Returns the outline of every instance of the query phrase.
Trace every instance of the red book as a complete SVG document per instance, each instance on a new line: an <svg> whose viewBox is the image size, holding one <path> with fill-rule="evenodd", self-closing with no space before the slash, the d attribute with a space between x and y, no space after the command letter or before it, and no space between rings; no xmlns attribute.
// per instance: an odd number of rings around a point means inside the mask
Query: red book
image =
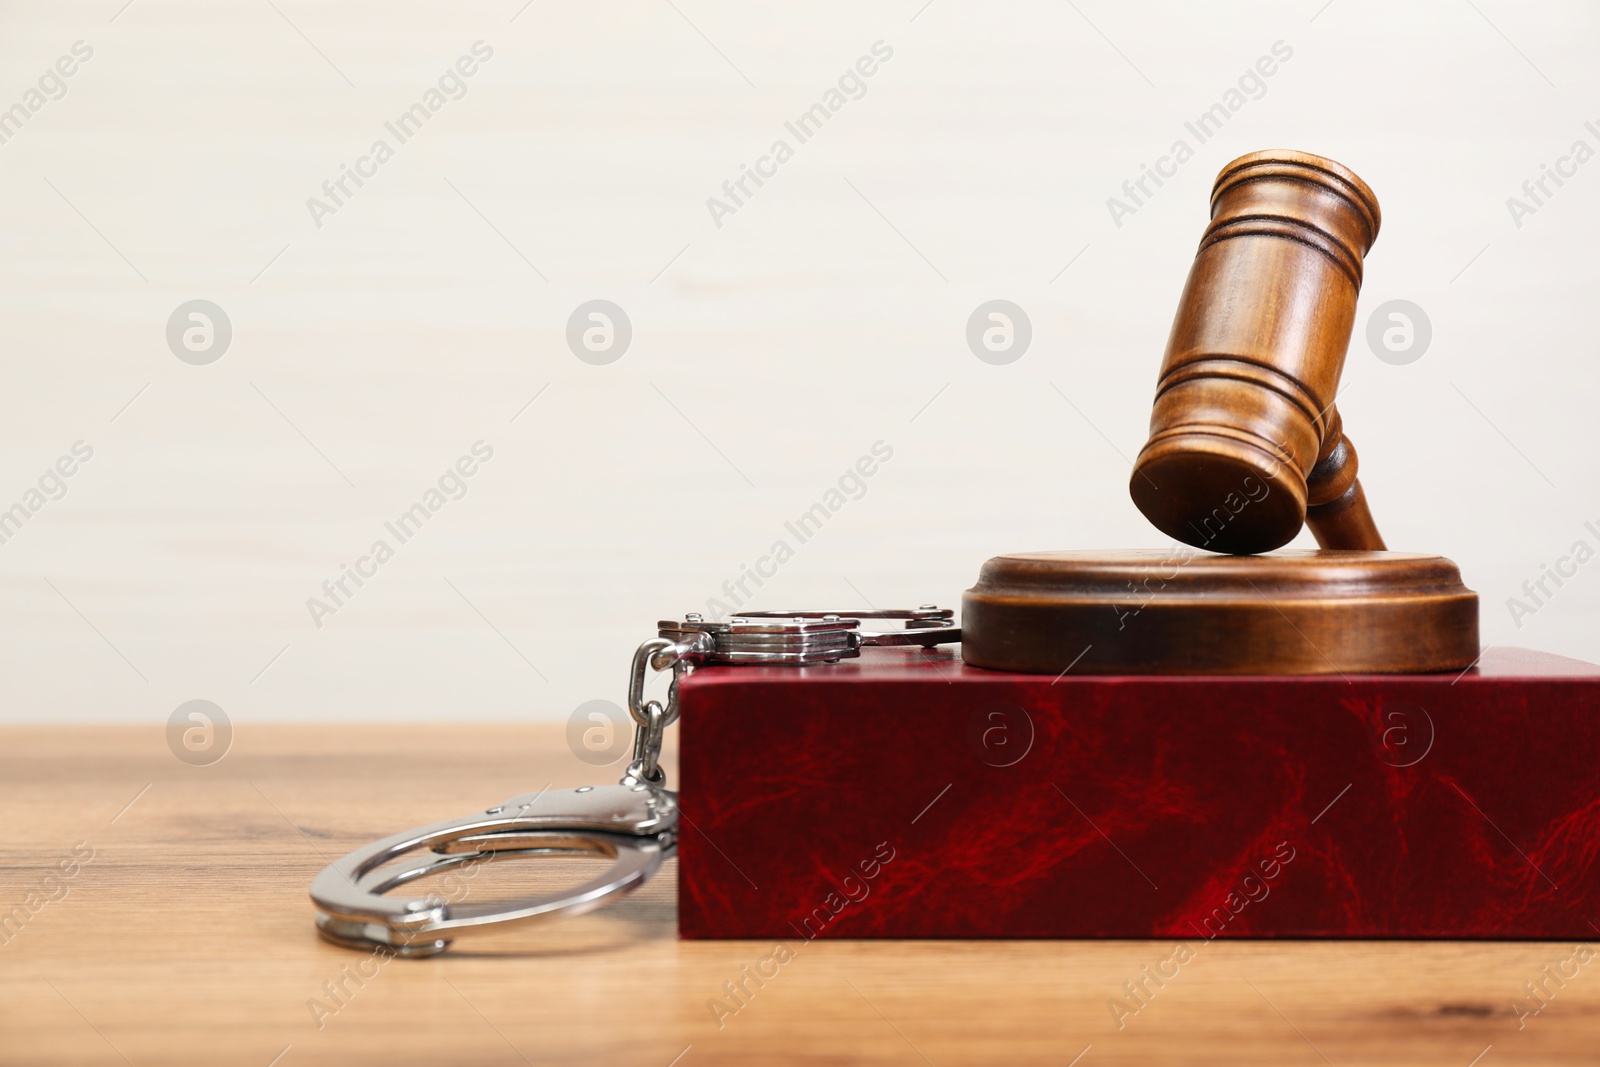
<svg viewBox="0 0 1600 1067"><path fill-rule="evenodd" d="M868 648L859 659L813 668L721 666L700 669L681 682L679 929L685 938L1177 938L1194 945L1218 937L1344 937L1590 940L1600 931L1600 667L1548 654L1492 648L1464 674L1295 677L1024 676L969 667L948 649Z"/></svg>

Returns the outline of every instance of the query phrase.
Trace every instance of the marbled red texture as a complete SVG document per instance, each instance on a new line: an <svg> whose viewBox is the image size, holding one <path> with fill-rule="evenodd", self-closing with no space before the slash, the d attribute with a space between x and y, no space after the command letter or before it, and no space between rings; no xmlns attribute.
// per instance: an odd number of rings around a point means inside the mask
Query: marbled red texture
<svg viewBox="0 0 1600 1067"><path fill-rule="evenodd" d="M1101 938L1318 937L1594 939L1600 928L1600 667L1537 653L1493 648L1464 675L1284 677L1029 676L970 668L948 651L871 649L861 659L816 669L721 667L700 670L682 683L679 929L686 938ZM1017 744L1022 719L1008 707L1025 710L1035 735L1025 757L1006 767L979 740L992 709L1012 716L1006 743Z"/></svg>

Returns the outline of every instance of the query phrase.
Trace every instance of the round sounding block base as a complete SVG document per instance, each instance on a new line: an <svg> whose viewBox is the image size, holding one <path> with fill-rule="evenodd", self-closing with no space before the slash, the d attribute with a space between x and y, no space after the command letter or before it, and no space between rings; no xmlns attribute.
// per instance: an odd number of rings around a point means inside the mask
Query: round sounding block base
<svg viewBox="0 0 1600 1067"><path fill-rule="evenodd" d="M1216 555L1182 547L1171 550L1026 552L997 556L985 562L976 584L962 598L962 659L976 667L1032 673L1318 675L1364 673L1417 673L1467 669L1479 656L1477 595L1463 585L1457 565L1440 556L1392 552L1289 550L1258 556Z"/></svg>

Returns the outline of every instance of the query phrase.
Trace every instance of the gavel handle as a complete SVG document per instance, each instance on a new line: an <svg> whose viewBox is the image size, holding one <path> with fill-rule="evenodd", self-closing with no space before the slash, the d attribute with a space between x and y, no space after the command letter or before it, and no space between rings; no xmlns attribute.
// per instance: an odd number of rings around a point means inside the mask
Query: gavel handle
<svg viewBox="0 0 1600 1067"><path fill-rule="evenodd" d="M1381 551L1387 548L1374 522L1357 475L1358 460L1354 447L1343 433L1339 414L1334 410L1322 453L1307 479L1307 521L1319 545L1325 549Z"/></svg>
<svg viewBox="0 0 1600 1067"><path fill-rule="evenodd" d="M1343 496L1327 504L1307 507L1307 521L1319 545L1325 549L1340 549L1382 551L1387 547L1376 527L1359 481L1355 481Z"/></svg>

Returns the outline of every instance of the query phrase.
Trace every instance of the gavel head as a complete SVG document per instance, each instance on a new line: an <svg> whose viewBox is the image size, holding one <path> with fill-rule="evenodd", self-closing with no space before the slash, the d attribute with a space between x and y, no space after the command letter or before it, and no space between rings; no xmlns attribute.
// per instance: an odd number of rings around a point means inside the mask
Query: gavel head
<svg viewBox="0 0 1600 1067"><path fill-rule="evenodd" d="M1130 488L1135 504L1163 533L1198 547L1229 553L1265 552L1290 542L1306 520L1308 504L1338 510L1359 502L1353 452L1343 440L1333 405L1354 320L1365 255L1378 234L1381 213L1371 189L1350 170L1326 158L1294 151L1274 150L1245 155L1222 168L1212 192L1210 224L1201 240L1170 335L1157 388L1148 441L1135 462ZM1329 482L1337 491L1324 500L1317 481Z"/></svg>

